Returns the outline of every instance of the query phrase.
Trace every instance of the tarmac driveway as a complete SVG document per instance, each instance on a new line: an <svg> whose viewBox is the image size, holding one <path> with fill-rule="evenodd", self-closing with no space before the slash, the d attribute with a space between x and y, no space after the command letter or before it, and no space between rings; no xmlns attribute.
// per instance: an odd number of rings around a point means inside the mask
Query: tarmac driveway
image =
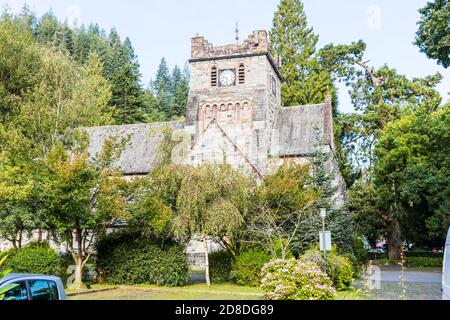
<svg viewBox="0 0 450 320"><path fill-rule="evenodd" d="M442 282L442 273L437 271L417 270L411 271L407 270L402 273L400 266L387 266L385 267L381 267L381 284L379 289L374 289L370 291L370 297L374 300L442 300L442 294L441 290Z"/></svg>

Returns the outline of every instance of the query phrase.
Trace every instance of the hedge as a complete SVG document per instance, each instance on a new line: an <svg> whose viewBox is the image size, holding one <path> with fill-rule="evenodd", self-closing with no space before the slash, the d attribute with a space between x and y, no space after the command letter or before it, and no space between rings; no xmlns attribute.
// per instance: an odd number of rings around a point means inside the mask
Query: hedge
<svg viewBox="0 0 450 320"><path fill-rule="evenodd" d="M12 249L2 255L8 255L8 258L5 263L4 268L12 269L13 273L22 273L41 274L59 276L61 275L60 258L57 252L50 247L47 242L40 243L35 242L28 245L28 246L17 249Z"/></svg>
<svg viewBox="0 0 450 320"><path fill-rule="evenodd" d="M436 253L431 251L419 250L412 250L414 251L409 251L404 254L408 257L420 257L437 258L443 258L443 253Z"/></svg>
<svg viewBox="0 0 450 320"><path fill-rule="evenodd" d="M408 267L442 267L443 265L443 258L437 257L438 258L424 257L407 257L406 259L406 263Z"/></svg>
<svg viewBox="0 0 450 320"><path fill-rule="evenodd" d="M220 251L209 254L209 264L210 278L212 283L218 283L218 284L227 282L229 278L232 267L232 258L231 254L226 251Z"/></svg>
<svg viewBox="0 0 450 320"><path fill-rule="evenodd" d="M247 286L256 287L260 286L261 280L261 271L264 265L272 259L271 255L263 251L255 249L253 249L243 253L237 257L233 267L233 273L237 284L243 286Z"/></svg>
<svg viewBox="0 0 450 320"><path fill-rule="evenodd" d="M96 245L97 253L97 269L99 282L114 284L126 284L130 285L139 284L145 284L167 286L182 286L187 283L189 272L186 255L184 251L184 247L175 243L166 243L163 245L158 239L154 239L134 234L124 232L122 233L114 233L99 240Z"/></svg>

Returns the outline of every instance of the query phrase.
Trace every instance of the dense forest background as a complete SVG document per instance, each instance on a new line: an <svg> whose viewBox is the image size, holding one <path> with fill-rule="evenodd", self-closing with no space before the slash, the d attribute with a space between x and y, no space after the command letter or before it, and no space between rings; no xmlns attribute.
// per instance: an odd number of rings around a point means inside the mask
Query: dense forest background
<svg viewBox="0 0 450 320"><path fill-rule="evenodd" d="M92 24L88 26L82 26L78 29L70 28L66 22L60 22L52 12L45 13L42 17L37 17L26 5L17 17L4 12L3 19L12 20L28 29L37 44L51 48L69 56L72 61L79 65L84 65L89 59L92 54L97 54L102 66L102 75L111 85L112 96L108 105L115 110L113 116L116 124L126 124L142 122L165 121L183 117L187 100L189 76L187 65L181 67L175 66L171 71L163 57L158 70L153 81L145 88L141 81L140 66L132 44L129 38L121 39L116 29L106 31L96 24Z"/></svg>

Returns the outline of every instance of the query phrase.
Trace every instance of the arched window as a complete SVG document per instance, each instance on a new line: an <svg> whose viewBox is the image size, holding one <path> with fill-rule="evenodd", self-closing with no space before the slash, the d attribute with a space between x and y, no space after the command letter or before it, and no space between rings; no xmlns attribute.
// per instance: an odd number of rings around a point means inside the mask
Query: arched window
<svg viewBox="0 0 450 320"><path fill-rule="evenodd" d="M241 63L240 65L239 63L238 70L238 76L239 84L244 84L245 82L245 67L243 63Z"/></svg>
<svg viewBox="0 0 450 320"><path fill-rule="evenodd" d="M217 87L218 83L218 78L217 67L215 66L214 65L211 69L211 86L213 87Z"/></svg>

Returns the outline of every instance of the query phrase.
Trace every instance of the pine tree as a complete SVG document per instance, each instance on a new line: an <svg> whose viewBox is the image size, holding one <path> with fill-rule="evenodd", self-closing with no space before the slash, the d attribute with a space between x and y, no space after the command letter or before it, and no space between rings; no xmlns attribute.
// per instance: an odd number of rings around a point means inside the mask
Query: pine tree
<svg viewBox="0 0 450 320"><path fill-rule="evenodd" d="M163 113L169 118L171 114L170 105L171 107L171 101L172 81L168 65L165 59L166 58L162 58L157 71L156 75L155 80L151 82L151 87L154 95L156 99L159 111Z"/></svg>
<svg viewBox="0 0 450 320"><path fill-rule="evenodd" d="M316 211L319 212L320 208L326 208L328 213L327 220L327 224L333 235L333 240L341 251L352 252L351 243L352 229L351 220L346 203L341 209L335 206L336 197L339 190L335 182L337 173L337 168L331 165L333 154L325 149L329 147L320 139L320 134L317 127L314 132L316 137L315 150L311 157L312 176L314 189L320 193L320 197L316 205Z"/></svg>
<svg viewBox="0 0 450 320"><path fill-rule="evenodd" d="M319 64L315 55L318 36L314 34L313 29L308 26L307 18L304 10L303 3L299 0L281 0L277 11L273 20L273 27L270 33L271 47L271 55L282 58L281 70L281 74L284 80L282 87L282 101L285 106L301 105L324 102L327 95L333 91L331 78L327 72L321 69Z"/></svg>
<svg viewBox="0 0 450 320"><path fill-rule="evenodd" d="M40 18L38 23L36 29L35 35L38 42L42 44L53 44L55 36L59 29L60 25L56 17L52 11L50 11L45 14Z"/></svg>
<svg viewBox="0 0 450 320"><path fill-rule="evenodd" d="M181 117L185 115L186 110L189 87L186 71L182 72L178 66L175 66L172 72L171 81L172 86L171 95L171 101L170 114L171 118L176 117Z"/></svg>
<svg viewBox="0 0 450 320"><path fill-rule="evenodd" d="M36 13L32 11L30 7L26 4L25 3L20 14L19 15L20 18L27 28L33 32L36 28L37 24L37 20Z"/></svg>
<svg viewBox="0 0 450 320"><path fill-rule="evenodd" d="M105 62L104 75L110 81L112 88L112 98L110 102L111 106L116 108L117 112L115 116L117 123L122 124L127 124L144 121L143 106L143 91L140 84L140 80L139 65L130 41L128 38L122 43L116 30L112 29L109 38L109 53Z"/></svg>

